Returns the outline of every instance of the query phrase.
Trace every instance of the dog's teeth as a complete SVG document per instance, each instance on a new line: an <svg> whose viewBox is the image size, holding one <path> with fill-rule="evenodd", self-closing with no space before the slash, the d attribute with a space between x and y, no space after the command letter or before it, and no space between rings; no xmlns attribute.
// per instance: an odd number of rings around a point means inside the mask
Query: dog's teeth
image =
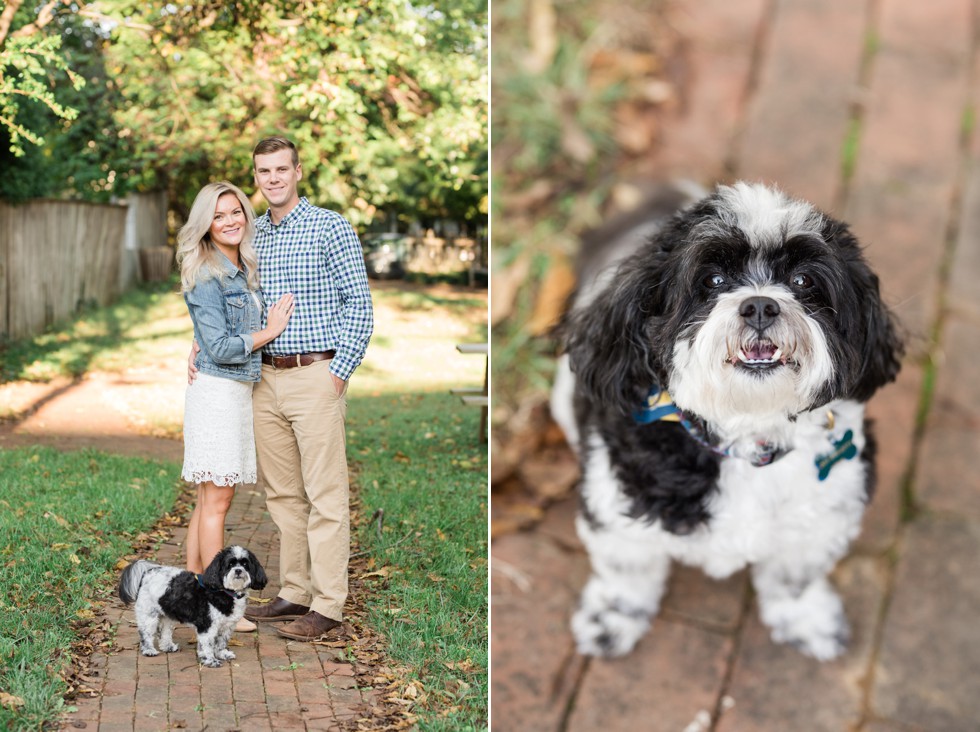
<svg viewBox="0 0 980 732"><path fill-rule="evenodd" d="M744 363L749 364L769 364L779 362L785 362L781 349L777 347L773 353L768 358L752 358L743 350L740 351L737 357L732 359L732 363L736 363L739 360Z"/></svg>

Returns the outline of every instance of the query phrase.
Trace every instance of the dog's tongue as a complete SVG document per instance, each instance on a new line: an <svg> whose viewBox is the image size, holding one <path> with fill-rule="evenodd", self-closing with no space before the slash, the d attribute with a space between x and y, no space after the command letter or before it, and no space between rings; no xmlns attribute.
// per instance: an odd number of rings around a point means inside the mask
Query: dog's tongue
<svg viewBox="0 0 980 732"><path fill-rule="evenodd" d="M758 361L772 360L777 350L776 346L771 343L764 343L760 342L752 345L744 351L745 355L749 360Z"/></svg>

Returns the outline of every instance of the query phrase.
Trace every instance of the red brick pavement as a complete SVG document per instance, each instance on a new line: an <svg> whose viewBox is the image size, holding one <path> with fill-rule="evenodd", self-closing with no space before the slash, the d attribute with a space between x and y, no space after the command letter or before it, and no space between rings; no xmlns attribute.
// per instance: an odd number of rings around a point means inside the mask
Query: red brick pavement
<svg viewBox="0 0 980 732"><path fill-rule="evenodd" d="M174 633L181 651L152 657L140 656L132 609L113 598L105 613L116 630L113 653L94 657L91 688L99 694L75 701L78 711L67 715L62 728L106 732L170 730L175 729L256 732L275 730L337 730L373 705L372 691L358 689L352 665L345 661L342 650L287 640L275 634L274 625L260 624L257 633L235 633L231 648L238 657L217 669L200 667L193 647L193 630L182 626ZM273 582L255 597L275 597L278 570L278 542L276 531L265 510L265 501L253 485L238 489L226 525L230 542L247 546L259 557ZM187 529L181 529L157 552L156 561L183 567L181 548Z"/></svg>
<svg viewBox="0 0 980 732"><path fill-rule="evenodd" d="M977 104L977 3L967 0L688 0L678 4L690 83L676 117L665 120L663 152L638 167L639 176L692 178L706 184L736 178L770 181L850 221L881 277L883 291L909 332L910 353L900 379L877 396L870 409L880 441L879 488L858 543L834 573L854 632L851 648L843 658L823 665L771 641L761 625L745 574L718 584L690 570L675 570L663 610L633 655L614 661L584 659L574 653L568 622L589 566L572 527L574 499L553 506L535 531L500 538L492 544L492 730L702 732L976 732L980 727L980 633L976 629L980 596L980 474L972 459L980 452L980 164L980 132L973 121ZM931 397L931 408L920 426L915 415ZM856 141L854 158L844 163L848 141Z"/></svg>

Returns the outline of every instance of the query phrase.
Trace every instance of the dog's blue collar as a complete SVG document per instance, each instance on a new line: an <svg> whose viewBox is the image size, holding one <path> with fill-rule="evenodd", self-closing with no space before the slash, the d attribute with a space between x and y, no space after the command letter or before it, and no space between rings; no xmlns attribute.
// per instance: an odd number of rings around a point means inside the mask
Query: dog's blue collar
<svg viewBox="0 0 980 732"><path fill-rule="evenodd" d="M649 391L645 403L633 413L634 420L641 425L648 425L660 421L678 422L692 438L705 448L722 457L741 457L749 460L752 465L759 467L770 465L790 452L761 440L756 442L755 449L750 455L735 454L731 446L723 447L714 442L703 419L687 415L675 405L669 394L655 384ZM825 481L834 465L843 460L849 460L857 455L857 448L853 441L853 432L848 430L838 439L831 438L832 447L831 452L816 456L815 463L818 480ZM831 410L828 414L827 432L833 431L835 419Z"/></svg>
<svg viewBox="0 0 980 732"><path fill-rule="evenodd" d="M212 588L205 585L201 574L195 574L197 580L200 586L206 590L212 592L222 592L230 596L234 599L241 599L247 595L244 591L239 592L229 590L225 588Z"/></svg>

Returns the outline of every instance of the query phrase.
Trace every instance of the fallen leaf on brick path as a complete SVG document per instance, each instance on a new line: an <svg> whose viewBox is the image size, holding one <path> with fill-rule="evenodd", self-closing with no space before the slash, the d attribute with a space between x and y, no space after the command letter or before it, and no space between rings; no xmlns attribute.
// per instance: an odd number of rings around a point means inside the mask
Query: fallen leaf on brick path
<svg viewBox="0 0 980 732"><path fill-rule="evenodd" d="M551 499L563 498L569 494L579 479L580 471L577 457L568 449L550 448L531 456L518 466L518 476L523 485L536 495Z"/></svg>
<svg viewBox="0 0 980 732"><path fill-rule="evenodd" d="M346 648L349 643L345 640L316 640L310 642L314 645L318 645L331 648Z"/></svg>
<svg viewBox="0 0 980 732"><path fill-rule="evenodd" d="M626 102L617 106L614 113L614 118L616 123L614 135L621 149L633 155L638 155L647 151L656 145L660 128L658 117L651 105L644 103L639 104Z"/></svg>
<svg viewBox="0 0 980 732"><path fill-rule="evenodd" d="M539 178L531 182L527 187L512 193L500 193L501 210L507 211L511 216L521 213L531 211L550 199L556 192L556 186L550 181Z"/></svg>
<svg viewBox="0 0 980 732"><path fill-rule="evenodd" d="M525 503L515 503L499 509L495 507L494 512L500 514L491 518L491 539L532 527L543 518L544 510L540 507Z"/></svg>
<svg viewBox="0 0 980 732"><path fill-rule="evenodd" d="M578 459L567 445L560 429L551 418L546 404L541 403L527 410L520 424L511 426L495 435L503 451L510 453L509 473L492 474L491 538L531 528L541 520L548 505L571 494L579 477Z"/></svg>
<svg viewBox="0 0 980 732"><path fill-rule="evenodd" d="M245 645L244 643L233 636L233 637L228 640L227 645L230 646L244 647Z"/></svg>
<svg viewBox="0 0 980 732"><path fill-rule="evenodd" d="M549 332L557 323L565 309L566 302L576 282L576 278L568 257L560 253L552 256L550 265L544 276L537 293L533 311L530 319L526 326L528 332L535 336L542 336Z"/></svg>
<svg viewBox="0 0 980 732"><path fill-rule="evenodd" d="M581 164L589 163L595 155L596 148L590 137L576 118L571 110L564 107L560 113L561 135L560 143L562 151L574 160Z"/></svg>
<svg viewBox="0 0 980 732"><path fill-rule="evenodd" d="M598 50L591 56L590 71L593 71L589 81L607 87L615 83L649 76L660 71L663 65L663 58L658 54L621 48L604 47Z"/></svg>
<svg viewBox="0 0 980 732"><path fill-rule="evenodd" d="M522 60L525 68L530 74L538 74L542 73L551 66L559 45L558 22L558 14L555 9L553 0L532 0L527 6L527 12L526 21L530 31L529 35L530 47Z"/></svg>
<svg viewBox="0 0 980 732"><path fill-rule="evenodd" d="M499 270L495 270L491 279L490 317L491 325L495 325L511 315L517 295L521 287L525 286L530 272L530 258L526 253L522 253L510 265Z"/></svg>

